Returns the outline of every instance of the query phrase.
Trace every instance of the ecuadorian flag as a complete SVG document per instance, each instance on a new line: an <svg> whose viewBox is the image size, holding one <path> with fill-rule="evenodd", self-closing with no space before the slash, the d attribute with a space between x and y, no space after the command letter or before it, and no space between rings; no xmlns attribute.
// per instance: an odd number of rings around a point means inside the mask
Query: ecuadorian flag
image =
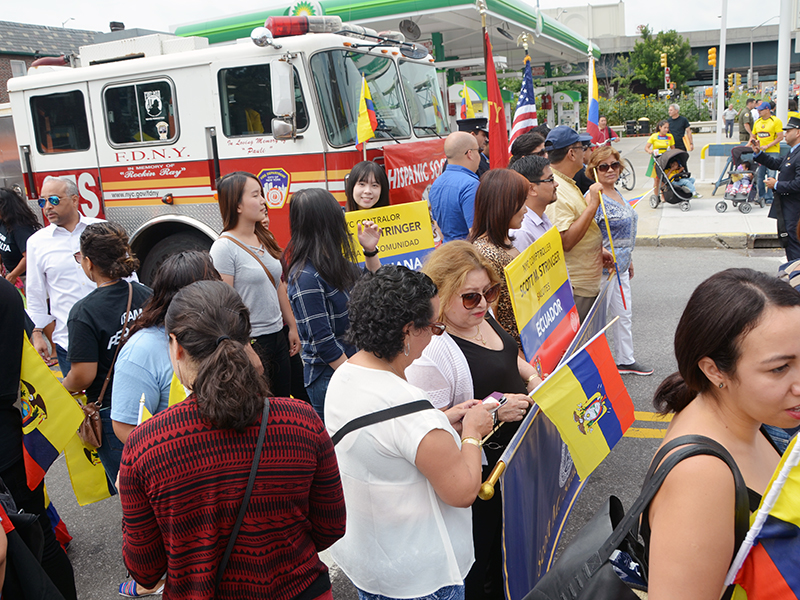
<svg viewBox="0 0 800 600"><path fill-rule="evenodd" d="M474 110L465 80L461 98L460 115L460 119L475 118Z"/></svg>
<svg viewBox="0 0 800 600"><path fill-rule="evenodd" d="M613 359L603 330L553 372L532 394L533 399L557 428L563 440L567 444L580 479L585 479L604 459L634 421L634 407Z"/></svg>
<svg viewBox="0 0 800 600"><path fill-rule="evenodd" d="M600 132L599 127L599 96L595 60L590 58L589 63L591 73L589 79L589 101L587 113L587 134L591 135L594 141L598 138Z"/></svg>
<svg viewBox="0 0 800 600"><path fill-rule="evenodd" d="M362 85L359 106L359 111L356 136L356 147L361 150L365 142L374 137L375 131L377 127L377 119L372 98L365 78L362 74Z"/></svg>
<svg viewBox="0 0 800 600"><path fill-rule="evenodd" d="M795 600L800 597L800 464L800 449L796 435L787 449L763 498L761 507L754 517L754 523L743 545L754 543L734 581L746 590L748 600Z"/></svg>

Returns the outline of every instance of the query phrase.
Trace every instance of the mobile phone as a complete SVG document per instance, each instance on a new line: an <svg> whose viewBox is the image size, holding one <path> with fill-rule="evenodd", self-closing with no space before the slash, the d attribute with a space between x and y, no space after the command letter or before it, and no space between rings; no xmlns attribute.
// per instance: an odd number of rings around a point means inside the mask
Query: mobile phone
<svg viewBox="0 0 800 600"><path fill-rule="evenodd" d="M485 404L497 403L490 412L493 413L495 412L506 403L508 399L502 393L498 392L493 392L481 401Z"/></svg>

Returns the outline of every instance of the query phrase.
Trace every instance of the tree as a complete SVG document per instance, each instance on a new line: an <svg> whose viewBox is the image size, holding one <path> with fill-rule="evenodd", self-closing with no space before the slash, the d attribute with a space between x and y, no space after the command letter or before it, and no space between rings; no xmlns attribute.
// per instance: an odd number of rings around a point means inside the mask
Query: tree
<svg viewBox="0 0 800 600"><path fill-rule="evenodd" d="M621 99L628 100L635 96L631 91L631 83L636 76L629 57L623 55L619 55L616 64L613 69L614 76L610 82L616 86L616 92L615 96Z"/></svg>
<svg viewBox="0 0 800 600"><path fill-rule="evenodd" d="M692 55L689 42L674 30L660 31L654 37L648 25L641 28L641 39L636 44L630 56L636 79L649 88L654 90L664 87L664 70L660 63L660 54L667 53L667 64L670 70L671 81L675 82L678 89L683 90L686 82L694 77L698 67L696 57Z"/></svg>

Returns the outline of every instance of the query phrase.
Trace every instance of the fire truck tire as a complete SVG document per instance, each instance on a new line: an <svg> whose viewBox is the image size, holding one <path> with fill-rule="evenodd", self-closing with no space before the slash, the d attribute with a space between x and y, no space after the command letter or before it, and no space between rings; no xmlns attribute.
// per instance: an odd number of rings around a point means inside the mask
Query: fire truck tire
<svg viewBox="0 0 800 600"><path fill-rule="evenodd" d="M139 271L139 280L146 285L150 285L156 272L163 262L170 256L179 252L195 250L204 251L209 251L212 241L204 236L185 232L172 235L156 243L147 254L143 261Z"/></svg>

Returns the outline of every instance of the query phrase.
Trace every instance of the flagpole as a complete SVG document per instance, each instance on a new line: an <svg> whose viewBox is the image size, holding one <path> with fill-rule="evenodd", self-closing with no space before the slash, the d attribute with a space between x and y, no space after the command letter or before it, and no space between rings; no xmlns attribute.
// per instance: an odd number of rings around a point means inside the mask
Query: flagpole
<svg viewBox="0 0 800 600"><path fill-rule="evenodd" d="M486 76L488 77L488 50L486 40L486 12L487 8L484 0L477 0L477 5L481 15L482 31L482 42L484 62Z"/></svg>
<svg viewBox="0 0 800 600"><path fill-rule="evenodd" d="M627 310L626 302L622 286L617 263L610 226L603 198L602 189L599 193L600 197L600 201L605 223L616 274L623 304L623 308ZM600 182L596 168L593 168L595 181Z"/></svg>

